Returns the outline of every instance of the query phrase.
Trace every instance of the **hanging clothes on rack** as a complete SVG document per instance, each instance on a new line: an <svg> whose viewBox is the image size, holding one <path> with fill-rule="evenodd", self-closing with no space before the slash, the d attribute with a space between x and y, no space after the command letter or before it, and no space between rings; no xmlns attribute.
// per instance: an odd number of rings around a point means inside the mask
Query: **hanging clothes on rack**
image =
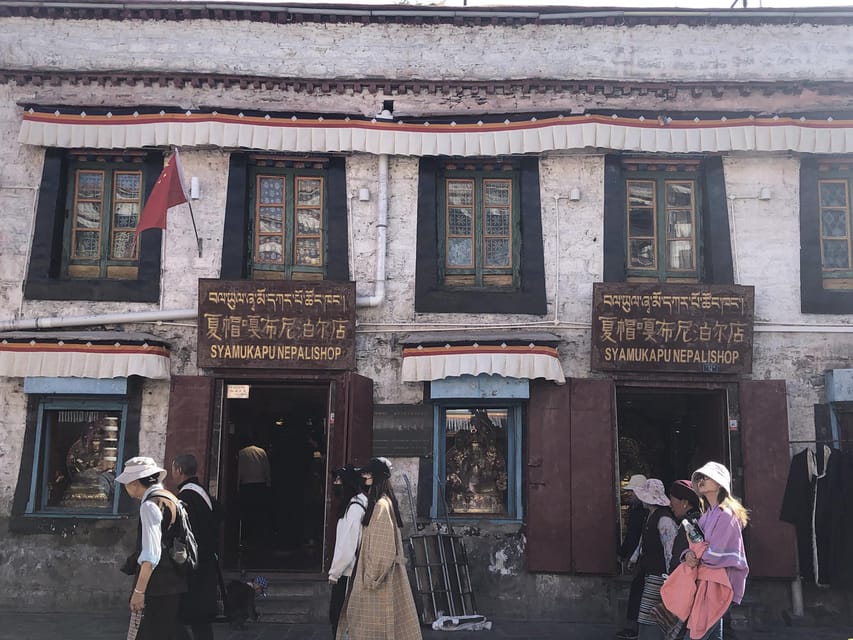
<svg viewBox="0 0 853 640"><path fill-rule="evenodd" d="M849 454L822 444L815 449L808 448L792 457L779 520L793 524L796 530L800 576L820 586L842 586L853 584L853 561L850 554L853 550L853 539L850 528L853 522L853 462Z"/></svg>

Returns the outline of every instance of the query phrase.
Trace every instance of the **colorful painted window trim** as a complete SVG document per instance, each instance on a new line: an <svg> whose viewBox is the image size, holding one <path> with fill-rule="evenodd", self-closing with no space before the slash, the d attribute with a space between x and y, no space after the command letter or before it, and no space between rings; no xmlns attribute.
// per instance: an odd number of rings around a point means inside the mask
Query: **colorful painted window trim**
<svg viewBox="0 0 853 640"><path fill-rule="evenodd" d="M519 269L521 245L518 172L510 163L465 164L467 163L445 163L439 183L439 232L440 277L444 286L459 288L498 288L513 289L519 287Z"/></svg>
<svg viewBox="0 0 853 640"><path fill-rule="evenodd" d="M327 260L326 200L326 178L324 169L296 168L281 169L274 167L258 166L251 173L253 183L250 199L251 222L250 273L254 279L320 279L324 277Z"/></svg>
<svg viewBox="0 0 853 640"><path fill-rule="evenodd" d="M144 156L131 155L125 158L104 160L76 159L71 162L68 185L68 224L65 230L64 264L66 276L73 279L136 279L138 274L138 249L135 231L144 203Z"/></svg>

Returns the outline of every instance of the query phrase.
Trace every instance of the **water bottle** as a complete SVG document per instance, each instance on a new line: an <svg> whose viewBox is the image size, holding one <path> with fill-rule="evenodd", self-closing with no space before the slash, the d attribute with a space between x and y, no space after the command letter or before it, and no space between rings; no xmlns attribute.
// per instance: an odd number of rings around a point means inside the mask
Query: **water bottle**
<svg viewBox="0 0 853 640"><path fill-rule="evenodd" d="M697 524L693 524L690 520L686 519L682 521L682 525L684 528L687 536L690 541L696 543L705 541L703 533Z"/></svg>

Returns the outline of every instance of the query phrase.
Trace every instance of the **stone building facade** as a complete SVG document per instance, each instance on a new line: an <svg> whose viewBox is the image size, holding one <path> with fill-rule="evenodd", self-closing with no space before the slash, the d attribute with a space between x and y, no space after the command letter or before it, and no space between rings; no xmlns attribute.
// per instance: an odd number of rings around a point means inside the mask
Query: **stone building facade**
<svg viewBox="0 0 853 640"><path fill-rule="evenodd" d="M332 465L382 454L395 460L404 510L426 530L452 525L466 543L480 610L494 616L609 619L623 597L614 550L621 534L620 482L639 472L674 480L711 457L732 466L736 490L754 514L749 537L754 604L797 609L795 531L777 517L791 456L825 442L842 449L849 437L852 293L850 188L853 184L850 39L853 11L588 11L580 9L195 5L0 3L0 198L3 204L0 240L0 398L1 606L52 607L123 601L123 578L112 569L133 541L133 507L109 486L110 463L140 453L164 460L186 449L198 452L205 480L231 511L222 542L226 568L321 574L329 560L332 502L325 478ZM235 451L252 438L263 442L282 469L273 484L305 483L300 522L272 515L273 561L242 552ZM175 147L193 198L169 211L166 229L132 234L146 198ZM213 363L211 344L235 345L253 331L265 346L343 345L341 357L237 350ZM318 312L306 294L340 296ZM681 338L660 333L667 324L685 329ZM662 349L650 356L635 331Z"/></svg>

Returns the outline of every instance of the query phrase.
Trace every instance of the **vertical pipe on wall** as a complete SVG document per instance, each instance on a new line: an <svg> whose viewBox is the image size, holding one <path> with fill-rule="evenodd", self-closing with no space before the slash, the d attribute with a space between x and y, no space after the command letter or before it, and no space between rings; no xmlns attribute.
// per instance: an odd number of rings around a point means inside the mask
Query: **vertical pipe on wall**
<svg viewBox="0 0 853 640"><path fill-rule="evenodd" d="M356 305L360 307L378 307L385 299L385 282L386 276L385 271L387 239L388 199L389 167L389 156L381 153L378 157L379 163L379 179L377 203L376 244L376 265L374 291L372 295L366 296L357 296Z"/></svg>

